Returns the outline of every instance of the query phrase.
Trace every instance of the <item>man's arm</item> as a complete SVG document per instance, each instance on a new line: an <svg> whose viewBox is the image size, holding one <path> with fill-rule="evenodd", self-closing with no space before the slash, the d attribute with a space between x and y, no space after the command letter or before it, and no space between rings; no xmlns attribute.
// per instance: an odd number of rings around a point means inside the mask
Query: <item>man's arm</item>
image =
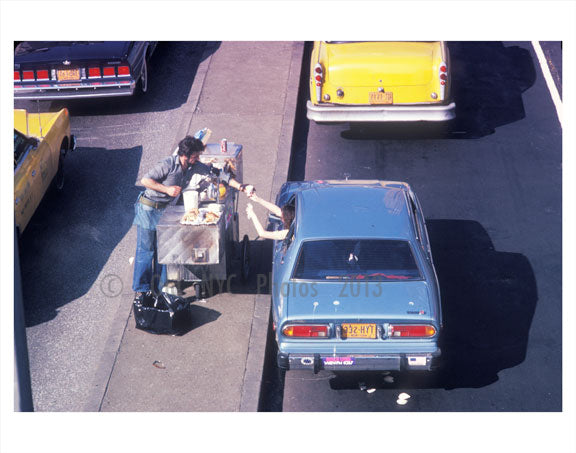
<svg viewBox="0 0 576 453"><path fill-rule="evenodd" d="M166 186L150 178L145 177L141 179L141 183L144 187L169 195L170 197L174 197L178 196L181 192L181 186Z"/></svg>

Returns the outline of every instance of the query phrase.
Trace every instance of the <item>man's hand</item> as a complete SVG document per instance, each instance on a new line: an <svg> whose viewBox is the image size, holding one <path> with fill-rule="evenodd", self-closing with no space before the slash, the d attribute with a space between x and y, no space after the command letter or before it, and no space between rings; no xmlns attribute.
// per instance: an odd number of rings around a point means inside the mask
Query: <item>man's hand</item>
<svg viewBox="0 0 576 453"><path fill-rule="evenodd" d="M166 191L165 193L171 197L176 197L180 195L181 191L182 190L180 186L167 186Z"/></svg>

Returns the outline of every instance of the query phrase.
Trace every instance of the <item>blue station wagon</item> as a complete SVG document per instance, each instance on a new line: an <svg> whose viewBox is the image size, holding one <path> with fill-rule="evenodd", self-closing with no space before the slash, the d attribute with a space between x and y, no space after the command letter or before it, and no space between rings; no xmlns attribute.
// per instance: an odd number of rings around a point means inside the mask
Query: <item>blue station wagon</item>
<svg viewBox="0 0 576 453"><path fill-rule="evenodd" d="M440 352L438 341L442 326L442 315L438 282L433 263L424 217L418 200L408 184L402 182L358 180L354 181L327 180L310 182L289 182L284 184L276 200L278 206L294 204L295 218L285 240L274 242L272 285L273 326L278 347L277 364L282 369L336 370L431 370ZM270 215L272 229L282 229L280 220Z"/></svg>

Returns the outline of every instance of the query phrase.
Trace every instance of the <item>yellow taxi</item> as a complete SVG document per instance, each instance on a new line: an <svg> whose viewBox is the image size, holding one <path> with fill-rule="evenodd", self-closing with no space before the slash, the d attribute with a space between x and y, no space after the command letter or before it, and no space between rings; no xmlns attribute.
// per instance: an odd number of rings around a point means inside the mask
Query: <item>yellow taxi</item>
<svg viewBox="0 0 576 453"><path fill-rule="evenodd" d="M396 121L445 121L455 118L455 105L451 97L450 59L448 49L444 42L366 42L316 41L313 48L310 66L310 98L307 103L307 118L319 122L373 122Z"/></svg>
<svg viewBox="0 0 576 453"><path fill-rule="evenodd" d="M76 140L70 131L70 122L68 110L64 108L57 112L32 114L22 109L14 109L14 205L15 225L21 235L48 189L53 186L57 189L62 189L64 182L63 162L67 152L73 150L76 145Z"/></svg>

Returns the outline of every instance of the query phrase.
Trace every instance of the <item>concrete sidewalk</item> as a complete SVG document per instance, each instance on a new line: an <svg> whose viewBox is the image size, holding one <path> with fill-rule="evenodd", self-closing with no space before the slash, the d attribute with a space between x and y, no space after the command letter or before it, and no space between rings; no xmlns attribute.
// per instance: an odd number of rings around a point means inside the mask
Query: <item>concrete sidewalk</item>
<svg viewBox="0 0 576 453"><path fill-rule="evenodd" d="M118 315L115 330L109 341L109 364L104 363L99 370L101 385L95 389L85 410L94 411L254 411L258 409L270 304L270 294L259 294L254 286L248 289L233 285L232 289L192 303L193 324L190 331L181 336L155 335L136 329L131 310L132 292L128 290L123 294L122 307ZM204 60L198 69L180 126L175 124L174 146L185 134L192 134L203 127L209 127L213 132L210 142L216 142L223 138L244 145L244 182L254 183L261 197L273 200L279 187L287 177L304 43L287 42L224 42L207 46ZM267 249L254 241L252 258L257 272L265 272L269 269ZM257 233L245 217L246 197L240 195L240 237L247 233L253 242ZM258 206L256 210L259 218L265 219L266 212ZM131 269L127 267L125 281L131 281Z"/></svg>

